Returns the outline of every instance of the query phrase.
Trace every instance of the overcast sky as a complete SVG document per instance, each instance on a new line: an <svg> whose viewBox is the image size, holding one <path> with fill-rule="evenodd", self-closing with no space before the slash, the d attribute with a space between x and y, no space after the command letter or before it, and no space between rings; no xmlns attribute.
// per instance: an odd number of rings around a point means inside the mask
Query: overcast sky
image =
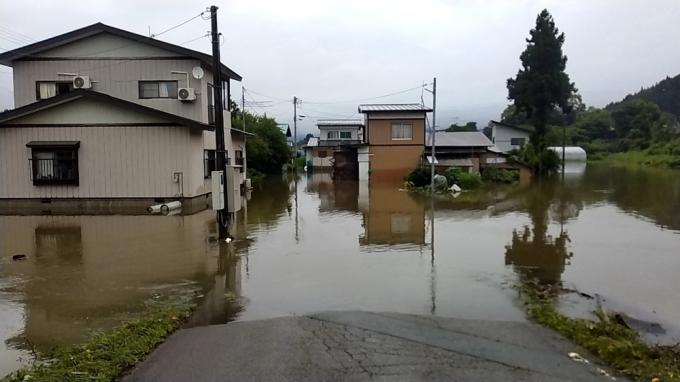
<svg viewBox="0 0 680 382"><path fill-rule="evenodd" d="M292 123L292 96L302 99L299 112L309 118L299 123L299 135L312 130L315 119L354 117L359 102L421 102L421 86L436 76L438 83L438 126L446 126L452 122L473 120L483 124L498 117L507 103L506 79L516 74L525 41L538 13L545 7L552 13L559 28L566 36L564 50L568 57L567 70L587 105L600 106L680 72L680 0L537 0L455 1L346 0L336 1L310 0L235 0L217 1L220 27L225 36L222 52L222 62L244 77L243 83L233 83L233 96L240 101L240 85L246 86L250 108L259 113L265 112L283 123ZM0 0L0 47L2 51L23 45L20 41L40 40L100 21L107 24L145 35L161 31L203 11L208 4L190 1L149 0L81 1L62 0L56 1ZM210 23L199 18L158 38L179 45L203 34L210 29ZM11 68L0 67L0 109L13 107ZM201 38L183 46L210 53L209 38ZM415 88L390 97L371 98ZM425 92L425 102L431 105L431 96Z"/></svg>

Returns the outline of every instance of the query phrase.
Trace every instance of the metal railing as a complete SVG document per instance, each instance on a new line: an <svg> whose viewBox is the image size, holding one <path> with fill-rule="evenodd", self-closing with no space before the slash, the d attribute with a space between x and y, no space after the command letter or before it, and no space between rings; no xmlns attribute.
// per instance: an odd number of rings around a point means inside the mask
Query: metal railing
<svg viewBox="0 0 680 382"><path fill-rule="evenodd" d="M46 184L78 184L78 166L77 159L37 159L31 158L29 161L31 171L30 178L35 185Z"/></svg>

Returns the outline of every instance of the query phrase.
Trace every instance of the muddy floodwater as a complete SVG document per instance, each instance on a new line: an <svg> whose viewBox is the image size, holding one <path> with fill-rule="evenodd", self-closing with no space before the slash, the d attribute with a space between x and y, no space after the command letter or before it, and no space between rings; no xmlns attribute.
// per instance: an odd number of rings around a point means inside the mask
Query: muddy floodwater
<svg viewBox="0 0 680 382"><path fill-rule="evenodd" d="M631 169L592 165L567 175L566 179L464 193L456 198L432 200L402 192L397 184L334 183L327 174L267 179L237 215L232 228L235 240L229 244L217 241L212 210L185 216L0 216L0 376L30 362L33 352L83 340L93 330L106 329L147 309L152 303L181 296L198 299L200 305L188 325L199 325L265 318L334 309L386 311L439 315L471 319L524 320L524 314L512 285L533 279L579 291L607 302L607 306L641 320L658 323L666 336L680 341L676 326L680 321L680 171ZM566 292L562 305L581 304ZM15 254L26 254L25 260L11 260Z"/></svg>

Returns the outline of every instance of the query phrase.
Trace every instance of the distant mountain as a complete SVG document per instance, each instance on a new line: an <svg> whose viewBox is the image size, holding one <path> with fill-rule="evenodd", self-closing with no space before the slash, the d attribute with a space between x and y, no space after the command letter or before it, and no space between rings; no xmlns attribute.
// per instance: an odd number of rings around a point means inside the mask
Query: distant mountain
<svg viewBox="0 0 680 382"><path fill-rule="evenodd" d="M611 103L605 107L610 110L625 102L635 99L641 99L652 102L658 105L662 111L670 113L676 116L680 120L680 74L674 77L669 77L648 88L643 88L637 93L627 95L622 101Z"/></svg>

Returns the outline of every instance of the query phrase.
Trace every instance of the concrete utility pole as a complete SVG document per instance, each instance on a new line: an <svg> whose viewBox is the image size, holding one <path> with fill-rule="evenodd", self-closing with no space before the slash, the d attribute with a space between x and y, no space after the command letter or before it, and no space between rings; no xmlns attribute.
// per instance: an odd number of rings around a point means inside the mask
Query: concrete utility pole
<svg viewBox="0 0 680 382"><path fill-rule="evenodd" d="M435 141L436 132L436 76L433 80L433 88L432 92L433 98L432 124L431 143L431 190L433 193L434 189L435 164L435 158L436 148L435 150L436 140Z"/></svg>
<svg viewBox="0 0 680 382"><path fill-rule="evenodd" d="M243 85L242 87L242 128L244 135L244 146L246 146L247 140L246 128L245 115L245 89ZM245 156L244 154L243 157L243 167L244 179L247 178L247 151ZM243 147L244 152L246 149L246 147Z"/></svg>
<svg viewBox="0 0 680 382"><path fill-rule="evenodd" d="M231 186L227 177L226 166L225 143L224 121L223 114L222 83L219 34L217 23L217 12L218 6L210 6L211 20L212 49L213 67L213 82L215 119L216 154L215 152L216 171L222 171L224 178L224 209L217 211L217 220L219 228L219 238L226 238L228 234L228 208L227 187Z"/></svg>
<svg viewBox="0 0 680 382"><path fill-rule="evenodd" d="M293 142L293 146L295 150L295 155L297 155L297 106L298 100L296 96L295 95L293 99L294 109L294 123Z"/></svg>

